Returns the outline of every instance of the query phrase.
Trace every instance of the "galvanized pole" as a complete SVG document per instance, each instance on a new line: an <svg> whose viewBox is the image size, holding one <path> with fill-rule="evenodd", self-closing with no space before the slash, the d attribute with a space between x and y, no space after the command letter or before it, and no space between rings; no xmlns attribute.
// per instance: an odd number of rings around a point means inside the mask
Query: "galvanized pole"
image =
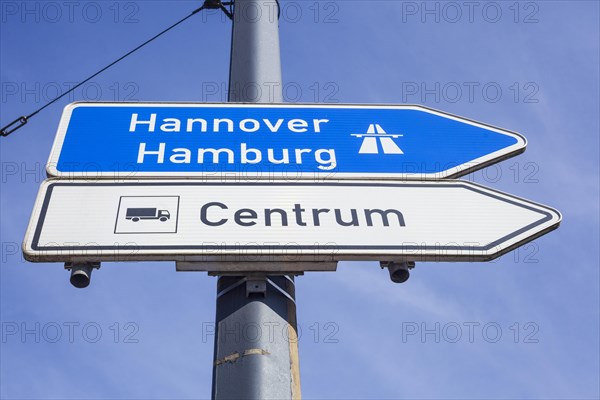
<svg viewBox="0 0 600 400"><path fill-rule="evenodd" d="M277 0L235 0L234 18L233 23L230 68L229 91L229 102L278 103L283 102L282 89L282 81L279 40L278 4Z"/></svg>
<svg viewBox="0 0 600 400"><path fill-rule="evenodd" d="M217 285L216 322L212 399L297 399L301 398L300 389L294 277L289 275L269 276L261 271L243 276L220 276ZM274 0L235 0L234 9L229 89L229 102L273 103L282 102L282 87L278 22L278 3Z"/></svg>

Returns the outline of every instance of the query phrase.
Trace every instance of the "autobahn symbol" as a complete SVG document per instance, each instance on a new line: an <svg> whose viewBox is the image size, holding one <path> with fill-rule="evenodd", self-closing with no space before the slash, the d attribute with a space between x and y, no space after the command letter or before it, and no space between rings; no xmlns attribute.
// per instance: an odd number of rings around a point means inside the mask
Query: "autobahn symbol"
<svg viewBox="0 0 600 400"><path fill-rule="evenodd" d="M395 139L404 135L401 134L387 134L379 124L370 124L366 134L353 134L352 136L359 138L364 138L358 154L379 154L378 145L378 140L382 148L384 154L405 154L396 144L392 139Z"/></svg>

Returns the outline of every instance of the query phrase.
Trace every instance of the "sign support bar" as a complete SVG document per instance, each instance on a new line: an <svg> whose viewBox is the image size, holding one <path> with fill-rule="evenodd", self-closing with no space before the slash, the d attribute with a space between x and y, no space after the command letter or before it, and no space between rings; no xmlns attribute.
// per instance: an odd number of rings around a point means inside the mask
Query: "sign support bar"
<svg viewBox="0 0 600 400"><path fill-rule="evenodd" d="M216 315L212 399L263 399L267 398L290 399L301 399L294 280L293 276L271 276L264 273L249 273L244 276L219 276L217 286ZM233 21L229 92L229 102L282 103L282 85L277 12L273 13L278 7L277 0L235 0ZM253 9L261 17L249 18Z"/></svg>

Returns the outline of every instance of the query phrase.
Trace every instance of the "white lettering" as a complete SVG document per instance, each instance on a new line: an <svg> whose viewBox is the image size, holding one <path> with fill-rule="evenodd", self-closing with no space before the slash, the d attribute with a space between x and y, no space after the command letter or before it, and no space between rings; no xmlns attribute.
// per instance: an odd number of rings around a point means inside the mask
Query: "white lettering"
<svg viewBox="0 0 600 400"><path fill-rule="evenodd" d="M327 123L330 121L326 119L315 119L313 120L314 126L314 132L316 133L320 133L321 131L320 123Z"/></svg>
<svg viewBox="0 0 600 400"><path fill-rule="evenodd" d="M180 132L181 128L181 123L179 119L171 118L167 118L163 120L163 124L161 125L160 130L164 132Z"/></svg>
<svg viewBox="0 0 600 400"><path fill-rule="evenodd" d="M216 164L234 164L236 159L242 164L258 164L263 162L263 157L267 157L265 161L271 164L290 164L290 150L294 151L295 158L292 162L299 165L307 162L305 155L313 152L313 149L287 149L289 148L276 149L270 148L262 150L255 148L249 147L247 143L240 143L239 152L226 148L197 148L197 164L209 163ZM187 148L179 148L167 149L167 143L158 143L158 150L148 149L147 143L140 143L138 151L137 164L150 163L163 164L166 156L171 164L191 164L194 151ZM337 165L335 149L316 149L314 152L314 161L319 165L315 166L320 170L327 171L335 169ZM262 156L264 151L266 151L266 156Z"/></svg>
<svg viewBox="0 0 600 400"><path fill-rule="evenodd" d="M232 150L228 149L213 149L209 148L205 149L200 148L198 151L198 163L204 163L204 153L212 153L213 157L213 163L218 165L219 161L219 157L221 153L227 154L227 159L229 164L234 164L234 154Z"/></svg>
<svg viewBox="0 0 600 400"><path fill-rule="evenodd" d="M233 132L233 121L230 119L214 119L213 127L213 131L215 132L219 132L220 126L221 123L224 122L227 124L227 131L229 132Z"/></svg>
<svg viewBox="0 0 600 400"><path fill-rule="evenodd" d="M271 132L275 133L279 131L279 129L283 123L284 120L282 119L278 119L276 124L274 125L272 125L271 121L267 119L263 119L263 121L267 126L270 130Z"/></svg>
<svg viewBox="0 0 600 400"><path fill-rule="evenodd" d="M243 132L256 132L266 128L270 132L275 133L279 132L286 120L282 118L272 121L268 119L257 120L250 118L244 119L238 122L228 118L214 118L212 121L212 132L217 133L222 131L231 132L237 129ZM208 131L209 120L201 118L189 118L183 121L176 118L165 118L161 120L160 131L165 132L182 132L182 123L185 123L185 132L191 132L195 131L204 132ZM129 132L136 132L137 128L146 127L148 132L155 132L157 121L157 113L150 114L149 119L140 119L139 113L133 113L131 116ZM309 121L296 118L287 121L287 130L294 133L303 133L307 132L310 125ZM321 133L322 124L328 123L329 119L312 119L312 125L315 133Z"/></svg>
<svg viewBox="0 0 600 400"><path fill-rule="evenodd" d="M315 159L320 165L317 167L322 170L330 170L335 168L337 164L336 162L335 151L334 149L320 149L315 151ZM326 154L328 155L327 159L322 158L322 154Z"/></svg>
<svg viewBox="0 0 600 400"><path fill-rule="evenodd" d="M293 119L288 122L288 129L293 132L302 133L307 131L308 124L306 121L299 119Z"/></svg>
<svg viewBox="0 0 600 400"><path fill-rule="evenodd" d="M241 146L241 163L247 164L245 163L255 164L261 162L262 158L262 155L260 151L252 148L248 149L246 143L242 143ZM248 157L249 153L253 153L254 157L251 161Z"/></svg>
<svg viewBox="0 0 600 400"><path fill-rule="evenodd" d="M274 156L274 150L272 149L268 149L268 161L274 164L289 164L289 153L288 149L282 149L282 154L283 158L279 160L276 160Z"/></svg>
<svg viewBox="0 0 600 400"><path fill-rule="evenodd" d="M189 149L183 148L176 148L172 150L174 154L170 156L169 160L173 163L178 164L190 164L191 162L191 152Z"/></svg>
<svg viewBox="0 0 600 400"><path fill-rule="evenodd" d="M259 130L260 129L260 125L258 121L253 119L245 119L241 121L240 121L239 125L241 130L245 132L255 132ZM253 126L252 128L248 128L247 124L252 124Z"/></svg>
<svg viewBox="0 0 600 400"><path fill-rule="evenodd" d="M309 149L297 149L295 150L296 162L298 164L302 164L302 154L305 153L309 153L312 151Z"/></svg>
<svg viewBox="0 0 600 400"><path fill-rule="evenodd" d="M131 119L129 132L135 132L136 130L137 125L141 125L145 124L149 125L148 131L150 132L154 132L155 128L156 120L156 114L151 114L150 119L149 121L138 121L138 113L133 113Z"/></svg>
<svg viewBox="0 0 600 400"><path fill-rule="evenodd" d="M165 143L160 143L158 151L146 151L146 143L140 143L137 161L138 164L144 163L145 157L145 155L157 155L157 162L158 164L162 164L164 162L164 158L165 148L166 147Z"/></svg>
<svg viewBox="0 0 600 400"><path fill-rule="evenodd" d="M193 130L193 124L196 123L200 123L201 128L200 131L202 132L206 132L207 130L207 121L204 119L188 119L187 122L187 132L192 132Z"/></svg>

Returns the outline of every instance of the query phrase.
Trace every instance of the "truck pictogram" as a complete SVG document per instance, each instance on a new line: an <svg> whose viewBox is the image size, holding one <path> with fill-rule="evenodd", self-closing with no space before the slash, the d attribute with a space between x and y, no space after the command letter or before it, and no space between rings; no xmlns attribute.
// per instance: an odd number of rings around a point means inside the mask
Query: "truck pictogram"
<svg viewBox="0 0 600 400"><path fill-rule="evenodd" d="M170 214L168 210L160 210L156 208L127 208L126 219L135 222L142 220L154 220L159 219L162 223L170 219Z"/></svg>

